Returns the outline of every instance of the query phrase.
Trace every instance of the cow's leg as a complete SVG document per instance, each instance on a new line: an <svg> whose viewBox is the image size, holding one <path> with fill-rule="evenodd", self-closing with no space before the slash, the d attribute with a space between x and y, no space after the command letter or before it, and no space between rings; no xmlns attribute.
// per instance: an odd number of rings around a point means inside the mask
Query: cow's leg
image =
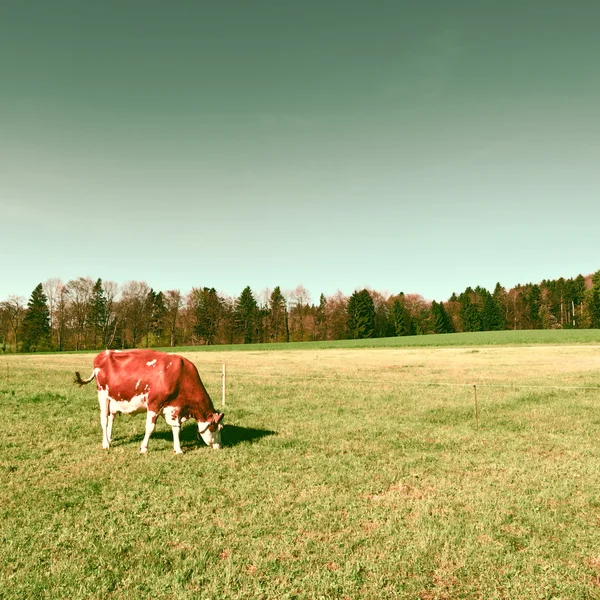
<svg viewBox="0 0 600 600"><path fill-rule="evenodd" d="M110 442L114 441L112 439L112 431L113 423L115 416L116 413L113 412L109 412L108 417L108 422L107 431L108 441Z"/></svg>
<svg viewBox="0 0 600 600"><path fill-rule="evenodd" d="M177 411L170 407L168 407L162 412L166 422L172 427L173 436L173 440L174 450L175 454L183 454L180 444L180 421L177 414Z"/></svg>
<svg viewBox="0 0 600 600"><path fill-rule="evenodd" d="M98 397L100 408L100 419L102 430L103 437L102 440L102 449L108 449L110 444L110 435L108 431L108 421L109 407L108 390L102 390L101 388L98 392Z"/></svg>
<svg viewBox="0 0 600 600"><path fill-rule="evenodd" d="M180 445L180 441L179 437L180 433L180 426L178 425L176 426L172 425L173 438L174 450L175 454L181 454L183 453Z"/></svg>
<svg viewBox="0 0 600 600"><path fill-rule="evenodd" d="M155 425L158 415L152 411L148 410L146 418L146 425L145 436L141 444L140 451L142 453L146 453L148 445L149 439L155 428Z"/></svg>

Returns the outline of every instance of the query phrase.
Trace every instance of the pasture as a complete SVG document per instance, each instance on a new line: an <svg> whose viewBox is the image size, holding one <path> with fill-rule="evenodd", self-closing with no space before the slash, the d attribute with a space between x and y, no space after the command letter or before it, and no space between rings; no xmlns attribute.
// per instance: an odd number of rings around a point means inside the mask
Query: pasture
<svg viewBox="0 0 600 600"><path fill-rule="evenodd" d="M182 427L183 456L173 456L170 429L161 418L145 457L138 452L144 429L143 415L116 418L111 449L103 452L96 394L92 384L81 389L71 383L74 370L89 375L93 354L10 356L0 358L0 537L0 598L156 598L412 598L424 600L464 598L600 598L600 346L554 344L402 348L311 348L305 350L184 352L197 366L216 407L225 411L224 448L216 452L196 441L192 423ZM221 365L228 364L227 406L221 409ZM480 429L475 428L473 383L477 384Z"/></svg>

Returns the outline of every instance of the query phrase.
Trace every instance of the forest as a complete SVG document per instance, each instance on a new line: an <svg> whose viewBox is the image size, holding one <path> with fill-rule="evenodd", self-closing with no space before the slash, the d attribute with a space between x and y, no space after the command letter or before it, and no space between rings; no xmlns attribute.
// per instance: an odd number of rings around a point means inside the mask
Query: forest
<svg viewBox="0 0 600 600"><path fill-rule="evenodd" d="M321 294L317 302L301 284L294 290L282 291L279 286L256 293L247 285L237 297L229 297L209 287L197 287L183 294L178 290L156 291L140 280L121 284L82 276L64 283L58 277L36 285L28 300L19 296L10 296L0 303L0 347L3 353L184 346L330 340L419 335L438 333L515 329L600 328L600 271L590 275L518 285L508 290L498 282L493 292L481 287L470 287L443 302L429 301L418 294L390 294L368 289L357 290L348 297L339 292L329 297Z"/></svg>

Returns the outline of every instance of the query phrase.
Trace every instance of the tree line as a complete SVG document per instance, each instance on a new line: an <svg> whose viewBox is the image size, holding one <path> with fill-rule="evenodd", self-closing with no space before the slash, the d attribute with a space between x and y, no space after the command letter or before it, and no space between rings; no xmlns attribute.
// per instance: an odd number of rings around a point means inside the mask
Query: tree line
<svg viewBox="0 0 600 600"><path fill-rule="evenodd" d="M499 282L492 292L478 286L453 295L446 302L428 301L418 294L386 294L366 289L358 290L348 297L339 292L332 296L321 295L315 303L303 285L284 293L279 286L257 294L247 285L237 297L226 296L209 287L198 287L183 295L179 290L156 291L141 281L130 281L121 286L114 282L82 277L64 283L56 278L37 285L27 302L23 297L11 296L0 304L0 347L3 352L61 351L121 348L190 346L209 344L238 344L349 339L419 335L438 333L516 329L600 328L600 271L590 275L567 279L545 280L538 284L517 285L507 291Z"/></svg>

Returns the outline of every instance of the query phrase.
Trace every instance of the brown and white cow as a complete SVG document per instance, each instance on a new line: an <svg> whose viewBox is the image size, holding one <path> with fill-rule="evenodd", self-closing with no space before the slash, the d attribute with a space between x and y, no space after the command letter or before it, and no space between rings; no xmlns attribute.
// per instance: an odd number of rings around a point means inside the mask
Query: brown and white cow
<svg viewBox="0 0 600 600"><path fill-rule="evenodd" d="M75 373L75 382L81 386L96 379L100 409L100 417L103 434L102 447L108 448L111 441L113 420L117 412L131 414L147 411L145 435L140 448L140 453L146 453L150 436L154 430L157 419L161 414L172 428L175 454L182 454L179 437L181 423L189 418L197 420L198 432L206 444L214 448L220 448L223 413L216 411L194 364L182 356L151 350L106 350L96 356L93 362L93 372L88 379L82 380L79 372Z"/></svg>

